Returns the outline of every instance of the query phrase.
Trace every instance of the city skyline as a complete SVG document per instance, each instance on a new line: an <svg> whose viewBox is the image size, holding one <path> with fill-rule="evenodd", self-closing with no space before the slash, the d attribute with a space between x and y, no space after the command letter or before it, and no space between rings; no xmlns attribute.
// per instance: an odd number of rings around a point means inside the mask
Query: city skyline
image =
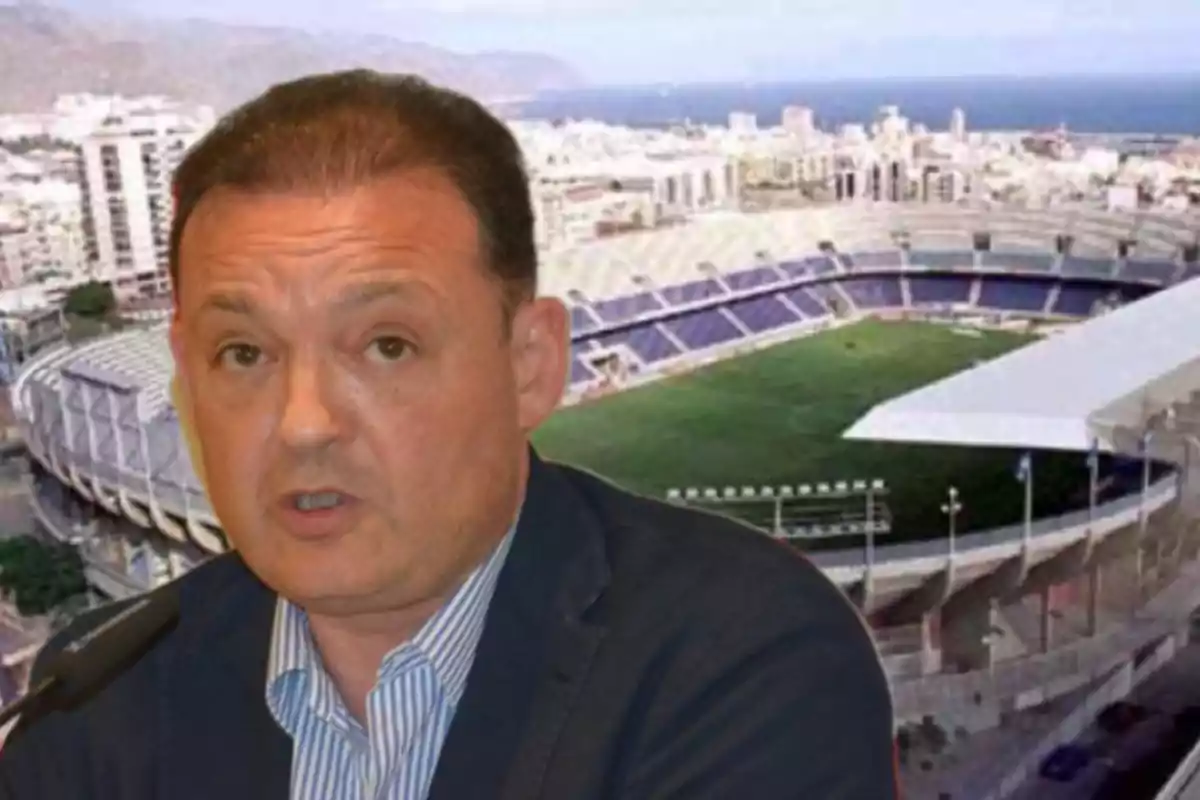
<svg viewBox="0 0 1200 800"><path fill-rule="evenodd" d="M1179 74L1200 72L1200 53L1190 41L1200 28L1200 5L1180 0L1148 0L1133 7L1108 0L1010 0L999 15L941 0L900 3L870 0L838 5L828 0L744 0L733 10L727 0L660 0L651 4L620 0L579 0L566 9L544 0L349 0L338 5L338 19L330 19L328 5L318 0L210 0L203 11L206 19L245 24L376 33L465 52L519 50L544 53L572 64L593 85L626 85L680 82L820 80L997 75L1027 76L1048 75ZM126 13L177 19L197 16L190 4L152 0L58 0L53 4L88 13Z"/></svg>

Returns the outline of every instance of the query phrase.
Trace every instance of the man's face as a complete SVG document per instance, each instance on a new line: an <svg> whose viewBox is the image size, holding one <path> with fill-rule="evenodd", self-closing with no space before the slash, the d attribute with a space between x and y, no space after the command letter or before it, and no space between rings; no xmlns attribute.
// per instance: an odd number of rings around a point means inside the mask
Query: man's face
<svg viewBox="0 0 1200 800"><path fill-rule="evenodd" d="M251 569L269 586L313 612L338 615L386 611L443 595L481 560L510 526L524 487L526 435L556 407L565 381L567 321L562 305L546 298L521 305L507 330L499 285L483 266L476 218L451 183L438 172L413 170L336 196L212 192L188 221L181 245L177 308L170 338L201 446L210 498L229 538Z"/></svg>

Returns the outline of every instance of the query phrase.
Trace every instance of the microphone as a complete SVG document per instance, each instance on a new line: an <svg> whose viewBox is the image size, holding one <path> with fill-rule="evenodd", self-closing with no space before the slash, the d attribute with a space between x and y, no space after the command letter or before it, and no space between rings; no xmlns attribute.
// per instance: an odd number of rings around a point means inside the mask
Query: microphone
<svg viewBox="0 0 1200 800"><path fill-rule="evenodd" d="M20 698L0 711L0 727L33 707L43 712L69 706L87 697L89 693L143 652L159 634L178 619L179 603L177 592L169 589L142 597L65 647L48 661L41 679Z"/></svg>

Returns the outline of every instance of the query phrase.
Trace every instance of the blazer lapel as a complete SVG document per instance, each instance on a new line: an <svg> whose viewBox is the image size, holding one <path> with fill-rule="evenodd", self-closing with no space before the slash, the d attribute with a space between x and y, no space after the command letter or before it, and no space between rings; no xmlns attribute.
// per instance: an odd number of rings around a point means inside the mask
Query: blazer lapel
<svg viewBox="0 0 1200 800"><path fill-rule="evenodd" d="M175 800L288 800L292 754L291 739L277 726L265 703L266 669L276 595L259 583L236 555L229 555L227 563L212 566L223 571L217 592L208 582L206 596L181 597L181 605L192 618L181 618L182 641L163 679L158 768L159 797Z"/></svg>
<svg viewBox="0 0 1200 800"><path fill-rule="evenodd" d="M528 800L537 796L550 755L587 670L604 635L604 629L588 622L584 614L600 597L610 578L602 528L574 486L553 466L540 461L531 451L531 469L524 505L508 558L499 578L472 670L442 751L428 800L459 800L492 797Z"/></svg>

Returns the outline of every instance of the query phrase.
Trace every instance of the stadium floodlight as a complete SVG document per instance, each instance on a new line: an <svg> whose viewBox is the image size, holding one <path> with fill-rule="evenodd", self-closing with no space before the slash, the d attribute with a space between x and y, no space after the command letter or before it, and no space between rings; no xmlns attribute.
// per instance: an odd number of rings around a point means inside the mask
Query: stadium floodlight
<svg viewBox="0 0 1200 800"><path fill-rule="evenodd" d="M751 486L742 486L741 489L741 497L751 499L756 496L756 489Z"/></svg>
<svg viewBox="0 0 1200 800"><path fill-rule="evenodd" d="M788 485L779 487L778 493L780 497L792 497L794 494L794 487Z"/></svg>
<svg viewBox="0 0 1200 800"><path fill-rule="evenodd" d="M760 495L764 497L769 498L774 496L775 492L774 488L769 486L764 486L759 489Z"/></svg>
<svg viewBox="0 0 1200 800"><path fill-rule="evenodd" d="M811 485L807 484L802 484L797 487L797 493L802 496L806 496L812 494L813 490Z"/></svg>
<svg viewBox="0 0 1200 800"><path fill-rule="evenodd" d="M724 495L726 498L733 499L737 497L737 489L731 486L727 486L724 490Z"/></svg>
<svg viewBox="0 0 1200 800"><path fill-rule="evenodd" d="M825 482L821 482L817 484L816 491L820 494L828 494L831 492L831 488L829 484Z"/></svg>
<svg viewBox="0 0 1200 800"><path fill-rule="evenodd" d="M846 493L850 490L847 482L843 481L839 481L834 484L834 490L839 493Z"/></svg>
<svg viewBox="0 0 1200 800"><path fill-rule="evenodd" d="M950 554L952 557L955 551L956 525L957 516L961 511L963 507L959 500L959 491L954 485L947 488L947 502L941 506L942 512L947 515L948 521L948 545Z"/></svg>
<svg viewBox="0 0 1200 800"><path fill-rule="evenodd" d="M852 484L853 490L857 492L865 492L868 486L867 482L862 480L854 480Z"/></svg>
<svg viewBox="0 0 1200 800"><path fill-rule="evenodd" d="M886 483L881 479L876 479L871 482L871 489L874 491L882 491L886 489Z"/></svg>
<svg viewBox="0 0 1200 800"><path fill-rule="evenodd" d="M667 499L670 500L677 501L681 499L682 493L678 488L672 488L667 491Z"/></svg>

